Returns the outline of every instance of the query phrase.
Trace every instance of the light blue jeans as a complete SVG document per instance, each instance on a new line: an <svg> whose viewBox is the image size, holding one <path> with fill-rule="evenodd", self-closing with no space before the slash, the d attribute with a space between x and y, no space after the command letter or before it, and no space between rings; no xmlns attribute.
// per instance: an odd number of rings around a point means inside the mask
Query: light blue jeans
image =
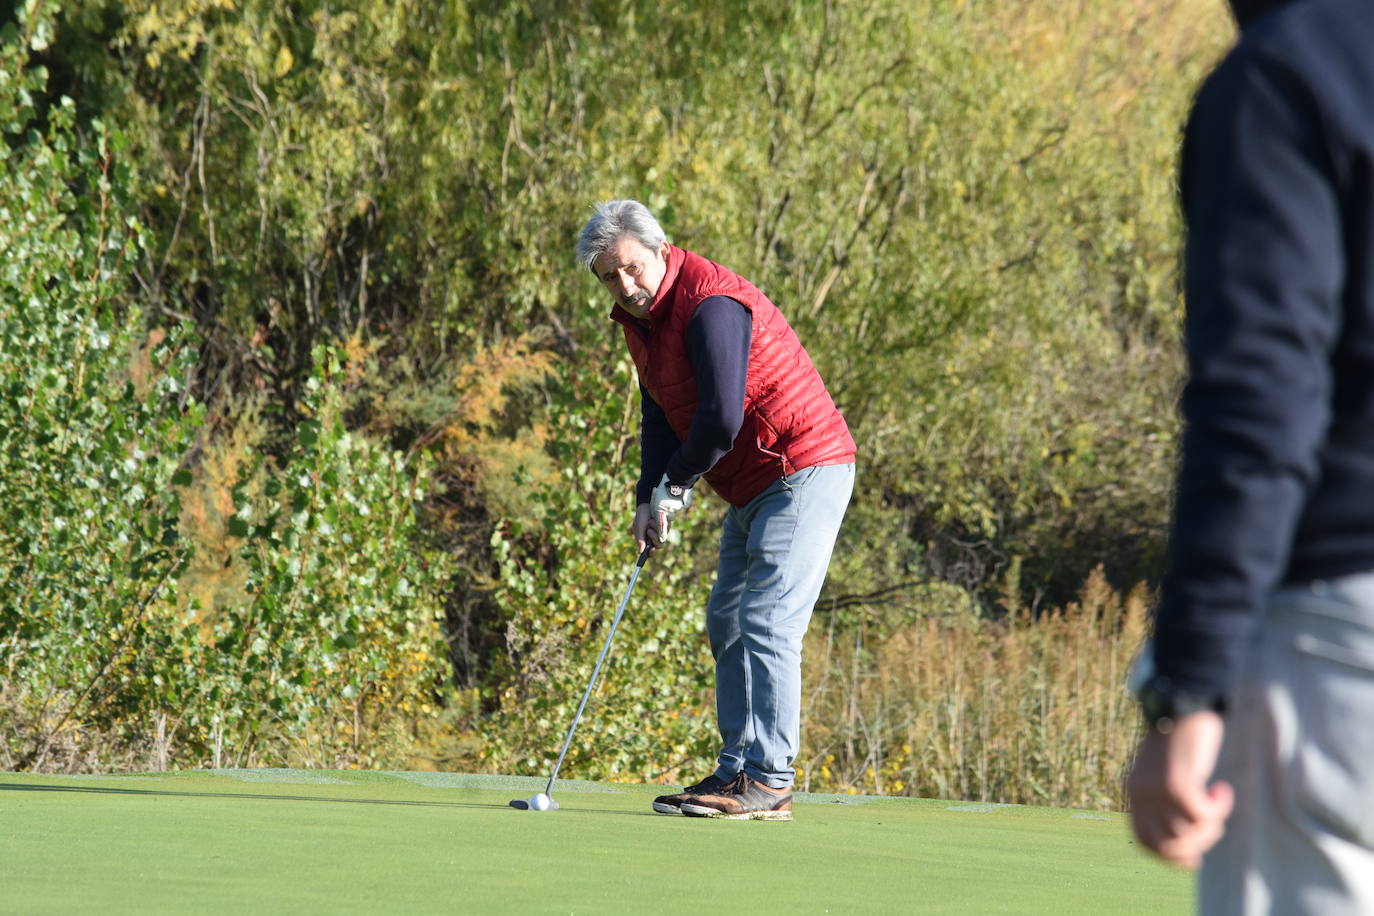
<svg viewBox="0 0 1374 916"><path fill-rule="evenodd" d="M717 574L707 610L707 629L716 666L716 706L722 745L716 776L726 780L742 770L751 778L777 789L792 785L800 730L802 641L825 577L835 540L854 486L854 464L809 467L780 479L744 507L730 507L723 524Z"/></svg>

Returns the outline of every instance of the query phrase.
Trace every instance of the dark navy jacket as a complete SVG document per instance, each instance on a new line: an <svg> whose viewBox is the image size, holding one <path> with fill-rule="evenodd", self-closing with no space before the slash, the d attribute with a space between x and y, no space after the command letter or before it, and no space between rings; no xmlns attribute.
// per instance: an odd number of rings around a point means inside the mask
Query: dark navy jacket
<svg viewBox="0 0 1374 916"><path fill-rule="evenodd" d="M1182 400L1185 429L1170 558L1156 619L1155 660L1158 672L1188 692L1224 693L1259 608L1275 587L1374 570L1374 129L1374 3L1369 0L1294 0L1248 23L1238 44L1200 90L1186 130L1182 165L1182 202L1188 229L1185 257L1186 333L1190 375Z"/></svg>

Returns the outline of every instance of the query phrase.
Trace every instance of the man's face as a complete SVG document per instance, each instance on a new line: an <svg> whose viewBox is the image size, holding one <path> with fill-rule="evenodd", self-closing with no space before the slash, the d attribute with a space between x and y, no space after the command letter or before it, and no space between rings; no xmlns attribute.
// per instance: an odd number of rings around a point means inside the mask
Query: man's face
<svg viewBox="0 0 1374 916"><path fill-rule="evenodd" d="M649 249L631 236L622 236L593 261L593 270L619 305L636 318L645 318L666 272L667 241L663 242L657 250Z"/></svg>

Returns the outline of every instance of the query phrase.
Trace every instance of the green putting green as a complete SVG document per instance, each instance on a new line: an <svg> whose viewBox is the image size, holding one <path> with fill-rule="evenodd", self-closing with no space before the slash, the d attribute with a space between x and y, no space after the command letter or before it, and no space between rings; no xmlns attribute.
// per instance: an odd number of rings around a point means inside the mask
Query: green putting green
<svg viewBox="0 0 1374 916"><path fill-rule="evenodd" d="M0 912L415 913L1093 913L1180 913L1191 906L1190 878L1147 859L1133 843L1122 815L926 800L799 794L792 822L736 822L656 815L647 806L661 788L566 781L554 786L558 812L516 811L506 803L544 789L543 779L422 773L277 770L218 770L132 776L85 777L0 773Z"/></svg>

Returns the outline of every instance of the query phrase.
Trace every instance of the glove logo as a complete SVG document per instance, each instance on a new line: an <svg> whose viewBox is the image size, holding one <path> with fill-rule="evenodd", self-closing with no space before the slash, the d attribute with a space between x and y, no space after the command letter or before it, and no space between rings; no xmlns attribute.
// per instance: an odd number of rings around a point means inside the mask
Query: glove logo
<svg viewBox="0 0 1374 916"><path fill-rule="evenodd" d="M668 532L672 515L691 506L692 500L691 486L669 482L666 473L655 488L651 497L651 509L658 528L660 537L666 537Z"/></svg>

